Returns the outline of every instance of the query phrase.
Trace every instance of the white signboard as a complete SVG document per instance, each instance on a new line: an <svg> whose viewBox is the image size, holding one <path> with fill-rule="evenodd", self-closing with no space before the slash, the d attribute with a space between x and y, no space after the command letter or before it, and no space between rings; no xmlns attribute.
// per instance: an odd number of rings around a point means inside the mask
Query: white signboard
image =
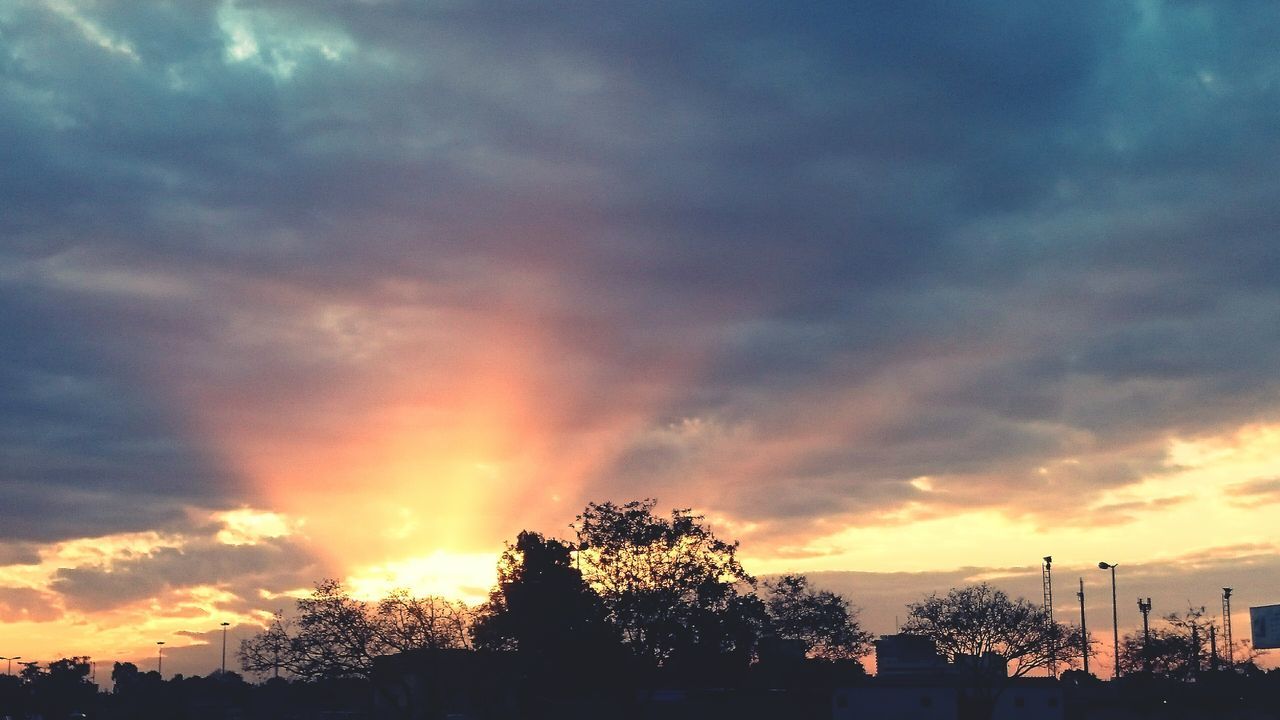
<svg viewBox="0 0 1280 720"><path fill-rule="evenodd" d="M1280 604L1250 608L1250 614L1253 648L1258 649L1280 649Z"/></svg>

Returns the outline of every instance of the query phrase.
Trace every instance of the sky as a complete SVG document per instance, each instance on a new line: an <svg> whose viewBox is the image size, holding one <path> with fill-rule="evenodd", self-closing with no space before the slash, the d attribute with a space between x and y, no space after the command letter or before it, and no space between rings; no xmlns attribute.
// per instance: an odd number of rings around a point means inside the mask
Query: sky
<svg viewBox="0 0 1280 720"><path fill-rule="evenodd" d="M218 666L223 621L232 647L316 580L334 576L370 599L394 587L478 600L492 583L496 554L523 528L561 536L588 501L646 499L699 511L757 575L801 571L859 605L868 630L891 633L909 601L983 579L1038 601L1040 557L1054 555L1059 616L1076 613L1075 581L1083 578L1097 637L1109 635L1109 578L1097 561L1117 563L1122 628L1140 623L1134 599L1151 595L1157 615L1201 605L1220 615L1220 587L1234 586L1236 637L1247 637L1247 606L1280 603L1280 282L1280 52L1276 3L1173 0L798 3L431 0L408 2L15 0L0 7L0 655L46 662L70 654L153 667L162 640L168 672L204 674Z"/></svg>

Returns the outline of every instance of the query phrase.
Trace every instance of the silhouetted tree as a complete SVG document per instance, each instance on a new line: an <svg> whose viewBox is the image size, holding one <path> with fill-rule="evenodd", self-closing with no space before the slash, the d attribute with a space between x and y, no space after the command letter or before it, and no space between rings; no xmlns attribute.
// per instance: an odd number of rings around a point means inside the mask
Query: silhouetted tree
<svg viewBox="0 0 1280 720"><path fill-rule="evenodd" d="M238 652L241 668L247 672L262 674L270 673L274 677L278 677L280 671L289 672L288 662L291 656L295 631L290 621L284 616L283 611L277 611L265 630L251 638L242 640Z"/></svg>
<svg viewBox="0 0 1280 720"><path fill-rule="evenodd" d="M802 643L806 654L810 657L829 660L859 658L869 650L871 635L861 628L857 620L857 613L843 597L830 591L816 591L810 588L808 579L801 575L784 575L775 580L763 583L768 591L764 601L769 617L771 630L777 637Z"/></svg>
<svg viewBox="0 0 1280 720"><path fill-rule="evenodd" d="M27 690L19 676L7 674L0 674L0 716L22 717L27 714L28 699Z"/></svg>
<svg viewBox="0 0 1280 720"><path fill-rule="evenodd" d="M654 515L655 500L650 499L620 505L591 502L573 524L578 536L578 560L585 580L601 596L610 618L629 647L639 656L662 665L678 654L695 658L732 651L749 657L764 618L759 602L751 593L756 582L743 568L736 557L737 544L718 540L700 517L687 510L674 510L669 520Z"/></svg>
<svg viewBox="0 0 1280 720"><path fill-rule="evenodd" d="M1072 640L1080 635L1077 627L1051 621L1041 606L1025 599L1012 600L1002 591L983 583L976 586L953 589L944 596L932 595L920 602L909 604L908 618L901 628L902 632L932 638L940 652L954 662L960 655L981 656L989 652L998 654L1009 662L1009 676L1017 677L1048 666L1052 658L1072 668L1081 658L1080 647Z"/></svg>
<svg viewBox="0 0 1280 720"><path fill-rule="evenodd" d="M110 676L113 684L113 692L120 692L122 689L134 686L139 682L141 675L137 666L131 662L115 662Z"/></svg>
<svg viewBox="0 0 1280 720"><path fill-rule="evenodd" d="M1188 637L1167 627L1157 627L1150 630L1150 645L1145 645L1143 633L1127 634L1122 638L1120 652L1120 665L1123 673L1130 674L1144 670L1149 653L1150 670L1154 674L1174 678L1186 678L1194 675L1191 658L1193 654Z"/></svg>
<svg viewBox="0 0 1280 720"><path fill-rule="evenodd" d="M24 667L23 677L29 686L33 707L41 714L50 718L67 717L73 712L81 712L91 707L98 689L89 679L91 665L88 657L78 656L52 661L45 670L34 664Z"/></svg>
<svg viewBox="0 0 1280 720"><path fill-rule="evenodd" d="M408 649L436 647L465 647L467 609L461 604L438 598L416 599L403 592L394 593L375 605L351 597L337 580L327 579L317 583L311 595L296 601L296 616L289 618L278 612L264 632L241 642L239 656L243 670L261 674L282 672L309 680L369 676L374 657Z"/></svg>
<svg viewBox="0 0 1280 720"><path fill-rule="evenodd" d="M298 600L296 619L291 621L279 613L265 632L241 642L240 655L242 668L247 671L261 673L278 669L302 678L309 679L367 676L372 667L372 658L384 653L371 610L367 604L351 597L336 580L327 579L319 582L310 596Z"/></svg>
<svg viewBox="0 0 1280 720"><path fill-rule="evenodd" d="M416 598L404 590L398 590L379 601L376 611L375 624L380 642L391 650L400 651L424 648L464 648L468 646L468 631L471 613L464 603L437 597Z"/></svg>
<svg viewBox="0 0 1280 720"><path fill-rule="evenodd" d="M1151 673L1185 681L1194 678L1199 672L1211 669L1210 627L1216 619L1206 617L1206 608L1202 607L1188 607L1186 613L1172 613L1163 617L1164 625L1151 629L1150 645L1145 647L1143 634L1139 632L1125 635L1122 639L1120 663L1123 673L1142 672L1149 657ZM1257 655L1248 642L1243 640L1235 642L1233 658L1238 666L1247 667ZM1218 646L1219 656L1219 668L1226 669L1226 647Z"/></svg>
<svg viewBox="0 0 1280 720"><path fill-rule="evenodd" d="M534 532L520 532L514 545L508 545L498 561L497 582L486 603L477 609L472 635L476 646L484 649L519 650L528 655L564 661L570 658L589 659L590 655L604 651L617 644L616 634L607 622L605 609L599 597L585 583L580 572L573 564L570 545Z"/></svg>

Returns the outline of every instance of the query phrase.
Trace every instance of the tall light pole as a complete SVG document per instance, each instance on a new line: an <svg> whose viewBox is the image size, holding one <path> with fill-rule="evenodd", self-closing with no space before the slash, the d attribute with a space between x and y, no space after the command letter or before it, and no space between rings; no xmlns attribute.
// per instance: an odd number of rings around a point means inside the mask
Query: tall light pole
<svg viewBox="0 0 1280 720"><path fill-rule="evenodd" d="M1117 679L1120 675L1118 629L1118 606L1116 598L1116 581L1115 570L1117 565L1104 562L1099 562L1098 567L1103 570L1110 570L1113 601L1113 642L1114 660L1113 677Z"/></svg>
<svg viewBox="0 0 1280 720"><path fill-rule="evenodd" d="M1058 649L1057 626L1054 620L1051 567L1052 563L1052 556L1044 556L1042 570L1043 594L1044 602L1043 609L1051 631L1049 653L1049 663L1048 672L1051 677L1057 677L1057 653Z"/></svg>
<svg viewBox="0 0 1280 720"><path fill-rule="evenodd" d="M1224 639L1226 648L1227 662L1229 667L1234 668L1234 659L1233 638L1231 614L1231 597L1233 590L1231 587L1223 587L1223 617Z"/></svg>
<svg viewBox="0 0 1280 720"><path fill-rule="evenodd" d="M7 670L6 674L12 675L12 660L20 660L22 656L13 656L11 657L0 657L0 659L3 659L7 661Z"/></svg>
<svg viewBox="0 0 1280 720"><path fill-rule="evenodd" d="M166 641L157 641L156 643L158 647L158 673L163 680L163 672L162 668L163 658L163 647Z"/></svg>
<svg viewBox="0 0 1280 720"><path fill-rule="evenodd" d="M227 630L230 623L225 621L221 623L222 631L222 648L221 671L225 677L226 672L226 652Z"/></svg>

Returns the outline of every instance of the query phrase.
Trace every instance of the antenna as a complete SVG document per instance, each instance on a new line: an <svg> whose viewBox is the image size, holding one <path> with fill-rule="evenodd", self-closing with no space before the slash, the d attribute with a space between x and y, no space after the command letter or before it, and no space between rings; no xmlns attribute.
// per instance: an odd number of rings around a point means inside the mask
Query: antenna
<svg viewBox="0 0 1280 720"><path fill-rule="evenodd" d="M1219 659L1217 643L1217 625L1210 623L1209 628L1210 644L1211 652L1210 669L1215 672L1219 669Z"/></svg>
<svg viewBox="0 0 1280 720"><path fill-rule="evenodd" d="M1054 622L1051 566L1052 562L1052 556L1043 557L1042 574L1044 612L1051 629L1048 670L1050 677L1057 677L1057 649L1056 626Z"/></svg>
<svg viewBox="0 0 1280 720"><path fill-rule="evenodd" d="M1228 667L1234 667L1233 644L1231 613L1231 605L1230 601L1233 588L1224 586L1222 595L1223 611L1224 639L1226 650L1226 655Z"/></svg>
<svg viewBox="0 0 1280 720"><path fill-rule="evenodd" d="M1080 637L1083 660L1083 669L1085 674L1089 675L1089 647L1087 629L1085 618L1085 595L1084 591L1083 578L1079 578L1079 590L1077 594L1080 602L1081 622L1081 633Z"/></svg>
<svg viewBox="0 0 1280 720"><path fill-rule="evenodd" d="M1143 631L1144 635L1143 654L1143 664L1145 673L1151 673L1151 667L1150 638L1149 625L1149 615L1152 608L1152 602L1149 596L1145 601L1141 598L1138 598L1137 603L1143 618Z"/></svg>

